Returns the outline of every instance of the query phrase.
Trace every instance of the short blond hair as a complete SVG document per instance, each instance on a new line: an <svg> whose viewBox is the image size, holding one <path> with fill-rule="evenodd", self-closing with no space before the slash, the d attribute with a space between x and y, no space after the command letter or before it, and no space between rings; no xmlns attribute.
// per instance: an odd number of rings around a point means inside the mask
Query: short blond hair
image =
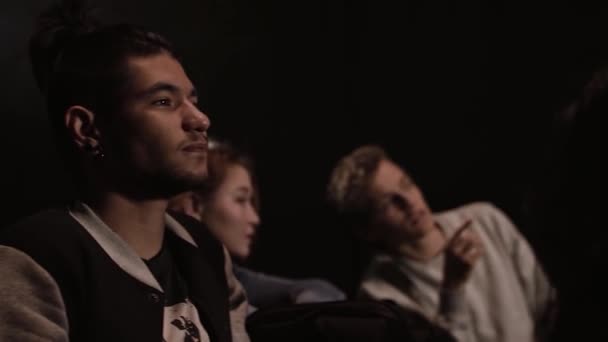
<svg viewBox="0 0 608 342"><path fill-rule="evenodd" d="M366 224L370 218L371 210L373 210L371 199L369 195L369 188L371 180L375 173L381 161L388 159L388 155L381 147L374 145L365 145L355 149L347 155L340 159L332 171L327 190L327 196L329 201L338 211L341 215L345 215L347 219L356 220L360 224Z"/></svg>

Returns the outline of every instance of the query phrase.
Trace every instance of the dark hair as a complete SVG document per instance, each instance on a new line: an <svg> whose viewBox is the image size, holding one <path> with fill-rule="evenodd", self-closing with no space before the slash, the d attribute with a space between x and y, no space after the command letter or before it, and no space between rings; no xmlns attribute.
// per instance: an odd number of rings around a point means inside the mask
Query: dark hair
<svg viewBox="0 0 608 342"><path fill-rule="evenodd" d="M205 201L214 194L217 189L222 183L226 176L228 168L235 165L241 166L246 169L250 176L252 182L253 192L253 204L257 211L260 204L258 190L254 170L254 165L252 159L244 153L236 149L228 143L214 140L209 142L208 161L208 175L202 186L195 192Z"/></svg>
<svg viewBox="0 0 608 342"><path fill-rule="evenodd" d="M47 10L38 18L36 30L30 41L29 52L35 79L46 100L50 121L58 140L60 150L69 154L75 152L63 122L63 115L70 106L80 105L106 118L112 114L120 111L124 101L128 84L127 61L129 57L140 57L166 53L176 58L175 53L169 43L158 34L124 24L102 27L82 1L66 1Z"/></svg>

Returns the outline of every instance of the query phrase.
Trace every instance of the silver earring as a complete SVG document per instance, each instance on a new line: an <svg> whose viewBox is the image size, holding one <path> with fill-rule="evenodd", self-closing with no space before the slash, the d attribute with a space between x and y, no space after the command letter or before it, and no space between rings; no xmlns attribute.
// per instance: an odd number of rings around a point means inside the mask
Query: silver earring
<svg viewBox="0 0 608 342"><path fill-rule="evenodd" d="M103 159L105 156L103 149L101 146L102 145L94 145L90 143L88 143L84 145L85 149L85 150L92 154L92 156L99 159Z"/></svg>
<svg viewBox="0 0 608 342"><path fill-rule="evenodd" d="M102 145L97 145L94 149L93 153L94 157L95 157L99 159L103 159L105 156L103 149L101 146Z"/></svg>

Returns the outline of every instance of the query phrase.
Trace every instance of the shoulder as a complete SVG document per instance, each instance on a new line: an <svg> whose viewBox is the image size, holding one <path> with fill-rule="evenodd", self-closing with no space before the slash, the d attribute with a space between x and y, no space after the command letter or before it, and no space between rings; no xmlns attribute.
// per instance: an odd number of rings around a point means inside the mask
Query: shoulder
<svg viewBox="0 0 608 342"><path fill-rule="evenodd" d="M27 294L38 293L44 297L56 297L60 301L59 293L53 279L49 273L45 271L42 267L26 254L17 249L7 246L0 245L0 260L2 260L2 267L0 267L0 276L4 281L0 282L0 293L5 294L9 293L20 298L25 298L20 294ZM1 295L4 300L10 301L9 296Z"/></svg>
<svg viewBox="0 0 608 342"><path fill-rule="evenodd" d="M476 202L454 209L441 213L436 216L437 222L443 225L446 221L448 226L457 227L461 225L467 220L472 220L474 229L484 238L486 243L490 243L501 248L506 248L506 251L511 251L513 247L526 240L519 230L507 215L499 208L491 203L483 202Z"/></svg>
<svg viewBox="0 0 608 342"><path fill-rule="evenodd" d="M207 226L203 223L194 218L184 214L172 211L169 211L168 214L184 227L191 236L200 247L212 248L223 255L223 248L221 242L216 238L212 235Z"/></svg>
<svg viewBox="0 0 608 342"><path fill-rule="evenodd" d="M514 226L509 217L503 211L493 204L488 202L474 202L449 210L437 213L434 216L439 223L448 227L459 227L470 219L478 227L484 231L491 233L501 234L507 232L513 231Z"/></svg>
<svg viewBox="0 0 608 342"><path fill-rule="evenodd" d="M491 219L505 215L500 209L490 202L473 202L456 208L436 213L435 217L440 219L455 220L469 219L480 220L486 220Z"/></svg>
<svg viewBox="0 0 608 342"><path fill-rule="evenodd" d="M29 256L16 249L6 246L0 246L0 259L2 263L0 270L0 295L0 339L27 341L39 340L67 341L67 319L64 306L58 286L50 275Z"/></svg>
<svg viewBox="0 0 608 342"><path fill-rule="evenodd" d="M69 214L67 209L54 209L50 210L46 210L23 219L12 225L3 229L0 235L0 244L11 246L22 251L37 260L42 259L42 260L55 254L63 254L68 250L75 250L74 245L82 244L87 235L78 222Z"/></svg>
<svg viewBox="0 0 608 342"><path fill-rule="evenodd" d="M0 241L27 237L34 240L38 237L46 239L58 239L62 237L57 234L65 234L72 235L76 234L80 225L69 213L66 207L65 209L51 209L40 212L22 219L15 223L2 229L0 236Z"/></svg>
<svg viewBox="0 0 608 342"><path fill-rule="evenodd" d="M0 237L0 244L12 247L25 254L52 276L55 281L62 287L85 274L88 268L87 264L91 257L98 258L101 249L84 228L71 216L66 208L49 210L44 211L26 218L4 229Z"/></svg>
<svg viewBox="0 0 608 342"><path fill-rule="evenodd" d="M32 273L37 274L41 274L45 278L46 272L40 269L38 265L27 255L19 250L9 246L0 245L0 260L2 260L2 267L0 267L0 275L4 276L11 274L21 274L20 270L32 270ZM0 285L8 285L4 282L0 282Z"/></svg>

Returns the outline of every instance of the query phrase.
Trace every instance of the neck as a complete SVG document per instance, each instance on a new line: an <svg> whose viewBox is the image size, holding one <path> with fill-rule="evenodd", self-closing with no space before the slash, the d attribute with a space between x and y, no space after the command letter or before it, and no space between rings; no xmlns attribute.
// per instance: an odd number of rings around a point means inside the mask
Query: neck
<svg viewBox="0 0 608 342"><path fill-rule="evenodd" d="M150 259L161 250L164 236L165 224L164 218L168 203L167 199L136 200L117 192L103 192L98 195L86 197L86 202L106 224L126 242L127 242L141 258Z"/></svg>
<svg viewBox="0 0 608 342"><path fill-rule="evenodd" d="M401 241L390 247L391 252L398 255L402 255L415 260L424 261L431 259L441 253L447 242L447 240L442 230L438 225L434 224L433 227L428 229L426 233L414 239L409 238L405 241Z"/></svg>

